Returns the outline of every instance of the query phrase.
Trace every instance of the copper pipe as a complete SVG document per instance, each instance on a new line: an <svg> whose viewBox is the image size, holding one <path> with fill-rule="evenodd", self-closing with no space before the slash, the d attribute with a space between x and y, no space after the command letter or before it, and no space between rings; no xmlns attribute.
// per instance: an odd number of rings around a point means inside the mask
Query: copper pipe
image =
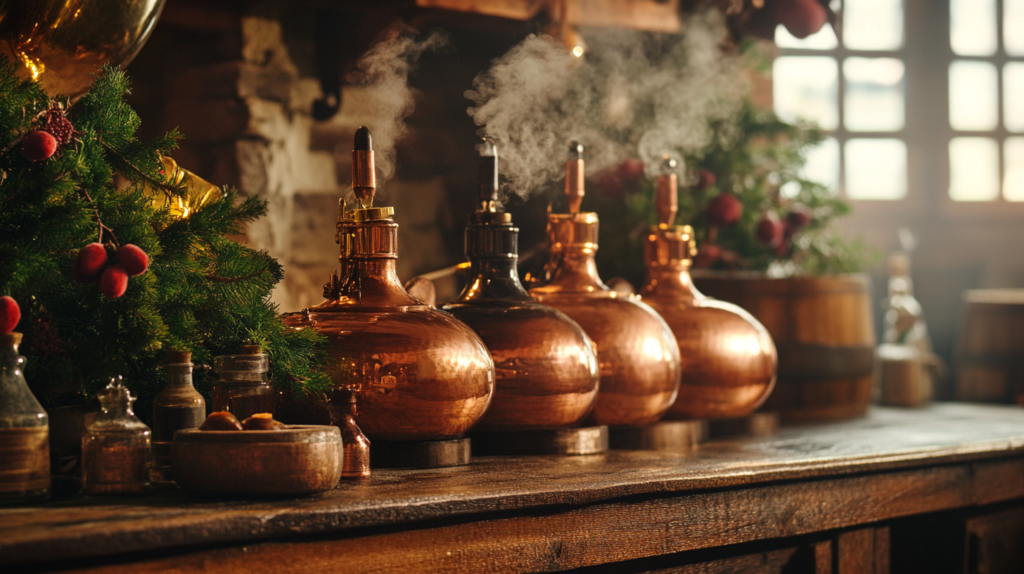
<svg viewBox="0 0 1024 574"><path fill-rule="evenodd" d="M584 167L584 162L582 158L583 146L575 141L569 143L569 158L566 162L565 167L565 192L569 214L575 214L579 213L582 200L585 194Z"/></svg>
<svg viewBox="0 0 1024 574"><path fill-rule="evenodd" d="M659 222L664 227L671 227L674 223L678 210L677 175L675 171L677 162L666 155L663 159L662 166L662 174L657 178L656 183L655 208Z"/></svg>

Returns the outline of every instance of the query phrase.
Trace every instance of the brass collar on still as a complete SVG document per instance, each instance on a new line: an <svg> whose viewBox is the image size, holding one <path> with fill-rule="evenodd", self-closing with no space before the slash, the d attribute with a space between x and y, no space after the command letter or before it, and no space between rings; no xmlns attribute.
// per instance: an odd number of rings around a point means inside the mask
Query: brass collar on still
<svg viewBox="0 0 1024 574"><path fill-rule="evenodd" d="M690 266L692 258L697 252L692 227L688 225L671 227L663 225L651 228L645 242L645 264L649 267L669 267Z"/></svg>
<svg viewBox="0 0 1024 574"><path fill-rule="evenodd" d="M589 251L596 251L598 244L598 231L599 223L597 214L588 212L575 214L549 214L547 229L552 252L558 252L569 248Z"/></svg>

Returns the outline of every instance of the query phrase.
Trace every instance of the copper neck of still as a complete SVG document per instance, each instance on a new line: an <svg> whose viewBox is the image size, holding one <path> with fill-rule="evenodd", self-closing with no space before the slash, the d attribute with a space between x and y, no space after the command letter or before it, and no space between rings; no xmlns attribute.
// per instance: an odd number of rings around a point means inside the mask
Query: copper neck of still
<svg viewBox="0 0 1024 574"><path fill-rule="evenodd" d="M678 226L673 225L678 210L677 195L677 176L673 174L659 176L656 183L655 205L660 224L651 228L645 240L645 264L648 270L647 277L642 289L642 295L650 297L669 297L687 300L701 300L707 298L694 287L689 271L696 251L693 229L690 225Z"/></svg>
<svg viewBox="0 0 1024 574"><path fill-rule="evenodd" d="M462 292L452 303L457 304L476 303L525 302L533 300L521 284L516 266L518 258L518 228L514 226L508 213L492 211L477 211L465 231L465 254L471 264L470 278Z"/></svg>
<svg viewBox="0 0 1024 574"><path fill-rule="evenodd" d="M339 219L337 240L340 246L341 275L335 275L325 287L325 302L317 308L342 306L393 307L422 306L419 302L407 293L399 280L396 269L398 224L392 221L388 212L391 208L371 208L350 211ZM364 221L356 221L368 211L383 218Z"/></svg>

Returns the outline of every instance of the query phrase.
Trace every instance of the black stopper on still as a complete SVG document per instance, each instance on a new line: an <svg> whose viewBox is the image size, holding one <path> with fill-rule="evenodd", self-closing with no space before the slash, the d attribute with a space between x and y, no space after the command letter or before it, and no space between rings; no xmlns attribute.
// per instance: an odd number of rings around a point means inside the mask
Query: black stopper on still
<svg viewBox="0 0 1024 574"><path fill-rule="evenodd" d="M493 141L484 137L477 147L480 155L479 160L479 188L478 195L479 201L483 204L491 205L498 200L499 187L498 168L498 158L497 149Z"/></svg>
<svg viewBox="0 0 1024 574"><path fill-rule="evenodd" d="M372 140L370 132L368 128L363 125L356 130L354 138L354 151L368 151L372 150Z"/></svg>

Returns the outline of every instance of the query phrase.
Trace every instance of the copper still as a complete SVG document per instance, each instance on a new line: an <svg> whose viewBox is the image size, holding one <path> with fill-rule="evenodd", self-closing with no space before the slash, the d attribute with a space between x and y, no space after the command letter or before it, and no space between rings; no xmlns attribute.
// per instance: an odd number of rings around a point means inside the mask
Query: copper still
<svg viewBox="0 0 1024 574"><path fill-rule="evenodd" d="M644 301L661 314L675 335L682 360L683 372L679 395L668 416L674 418L731 418L751 415L767 398L775 385L777 365L776 348L767 330L752 316L738 306L704 296L694 287L689 272L692 257L696 252L692 227L673 225L677 210L677 179L674 160L665 158L663 173L657 180L655 203L659 224L651 229L646 238L645 258L648 274L641 292Z"/></svg>
<svg viewBox="0 0 1024 574"><path fill-rule="evenodd" d="M550 244L550 259L545 271L547 284L530 290L535 300L560 310L579 323L595 344L600 370L600 388L594 408L587 420L593 424L617 426L639 426L657 422L675 401L679 387L681 369L679 351L669 326L655 311L632 296L610 290L599 278L594 257L598 248L598 214L579 212L584 192L582 146L572 141L566 167L565 190L569 210L567 214L549 214L548 229Z"/></svg>
<svg viewBox="0 0 1024 574"><path fill-rule="evenodd" d="M492 141L484 140L480 145L480 203L465 231L465 253L471 264L469 279L461 294L443 308L474 329L487 345L495 364L496 376L495 398L475 431L519 431L567 428L578 424L590 410L597 396L599 380L598 365L593 346L581 327L562 312L534 302L521 284L516 267L518 229L512 222L510 214L497 208L498 192L497 150Z"/></svg>
<svg viewBox="0 0 1024 574"><path fill-rule="evenodd" d="M311 327L325 334L329 341L328 371L337 387L355 391L359 407L357 424L371 441L441 440L461 437L485 414L494 393L494 366L487 348L473 330L446 313L433 309L410 296L401 285L396 272L398 226L393 220L393 207L372 207L376 185L370 132L363 126L356 132L352 166L353 188L360 207L346 211L342 200L335 239L341 246L340 269L323 288L326 301L289 318L292 327Z"/></svg>

